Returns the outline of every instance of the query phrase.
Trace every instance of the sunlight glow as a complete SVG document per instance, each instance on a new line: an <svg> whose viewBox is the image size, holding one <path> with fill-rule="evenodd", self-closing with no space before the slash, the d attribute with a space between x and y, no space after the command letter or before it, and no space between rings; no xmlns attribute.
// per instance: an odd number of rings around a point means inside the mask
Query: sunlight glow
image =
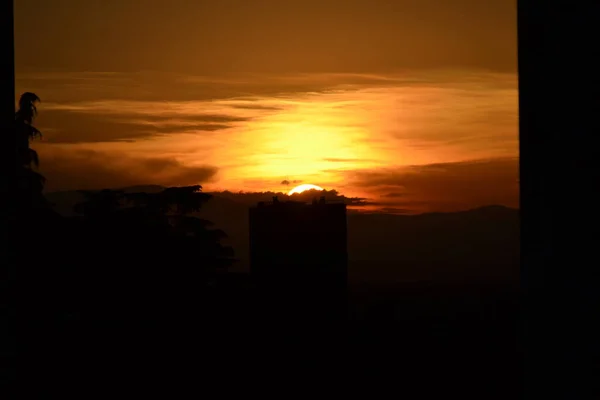
<svg viewBox="0 0 600 400"><path fill-rule="evenodd" d="M308 190L314 190L323 191L324 189L316 185L308 184L302 184L292 189L288 194L288 195L292 195L296 193L301 193Z"/></svg>

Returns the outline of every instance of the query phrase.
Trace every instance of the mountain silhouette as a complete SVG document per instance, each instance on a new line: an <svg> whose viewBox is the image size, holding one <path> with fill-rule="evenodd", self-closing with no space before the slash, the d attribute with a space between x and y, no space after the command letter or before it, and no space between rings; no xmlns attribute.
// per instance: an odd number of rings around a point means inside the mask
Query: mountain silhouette
<svg viewBox="0 0 600 400"><path fill-rule="evenodd" d="M391 285L416 281L471 282L517 282L519 278L519 210L496 205L490 205L466 211L412 215L400 215L381 212L354 212L348 214L348 240L349 256L348 277L350 286L373 285ZM249 269L248 205L246 199L236 200L236 193L210 193L212 197L195 216L214 222L214 227L227 232L227 238L223 239L223 244L233 247L238 261L231 270L246 273ZM53 204L56 211L63 215L74 215L73 206L82 200L82 194L73 191L47 193L46 197ZM157 192L164 189L156 184L118 189L127 192Z"/></svg>

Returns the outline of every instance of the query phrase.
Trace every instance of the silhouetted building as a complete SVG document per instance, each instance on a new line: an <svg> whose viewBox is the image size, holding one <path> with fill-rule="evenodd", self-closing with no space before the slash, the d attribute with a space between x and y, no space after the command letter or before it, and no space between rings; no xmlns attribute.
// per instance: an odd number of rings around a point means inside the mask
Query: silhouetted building
<svg viewBox="0 0 600 400"><path fill-rule="evenodd" d="M346 205L341 203L326 203L324 198L311 204L300 202L282 202L275 198L272 203L261 203L250 209L249 217L250 229L250 251L251 273L263 292L271 295L274 302L286 303L286 307L294 305L311 312L319 311L334 311L338 313L345 311L347 271L347 238Z"/></svg>

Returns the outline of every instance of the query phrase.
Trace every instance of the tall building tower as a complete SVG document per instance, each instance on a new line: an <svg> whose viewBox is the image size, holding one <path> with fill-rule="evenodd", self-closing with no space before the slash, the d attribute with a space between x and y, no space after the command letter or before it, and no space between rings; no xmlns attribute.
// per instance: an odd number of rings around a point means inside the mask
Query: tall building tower
<svg viewBox="0 0 600 400"><path fill-rule="evenodd" d="M311 204L299 202L279 202L276 197L272 203L260 203L249 211L250 235L250 251L251 273L261 292L267 296L270 306L279 307L279 312L316 317L321 316L326 318L345 315L347 270L347 236L346 205L341 203L326 203L324 198Z"/></svg>

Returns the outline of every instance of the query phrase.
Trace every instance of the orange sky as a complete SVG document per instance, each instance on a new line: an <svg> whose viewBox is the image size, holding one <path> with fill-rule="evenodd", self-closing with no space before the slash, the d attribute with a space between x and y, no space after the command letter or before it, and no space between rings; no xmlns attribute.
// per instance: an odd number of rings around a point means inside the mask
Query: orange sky
<svg viewBox="0 0 600 400"><path fill-rule="evenodd" d="M90 2L90 8L105 18L90 29L91 11L75 23L68 18L80 5L70 1L59 2L51 9L35 0L24 0L17 8L17 91L35 91L42 99L37 125L45 135L45 141L36 143L50 190L116 187L139 184L181 185L202 183L206 190L289 191L283 180L308 182L352 196L366 197L378 208L408 212L463 209L486 204L518 205L518 113L516 72L510 67L516 53L516 15L500 0L491 1L487 8L466 0L458 1L452 10L433 0L382 2L379 10L365 1L324 2L319 17L298 16L316 26L322 41L314 41L315 31L306 27L301 41L294 30L281 30L278 41L273 40L273 26L261 28L260 19L287 23L294 8L274 7L269 13L247 10L241 1L234 4L230 24L212 25L216 31L207 34L205 25L197 27L200 40L187 31L186 47L177 40L173 46L164 43L173 31L158 39L138 37L145 33L158 34L146 24L160 21L174 28L178 15L159 21L159 8L138 11L139 17L125 26L122 18L132 11L130 2ZM27 19L52 29L50 33L36 38L32 48L25 45ZM384 10L404 12L411 24L396 28L402 43L392 42L393 27ZM206 3L177 0L187 11L224 17L221 11ZM338 40L341 31L362 38L353 49ZM240 45L241 25L255 23L243 51ZM218 50L207 50L199 62L197 52L205 47L208 36L219 43ZM289 63L289 51L275 46L283 42L293 49L297 67ZM111 51L110 35L121 28L120 39ZM425 2L440 5L435 12L427 12ZM420 46L404 42L409 33ZM153 40L156 58L147 58ZM346 14L333 18L344 3ZM442 35L444 24L456 30ZM307 1L303 10L319 6ZM132 54L138 54L139 64L135 68ZM137 31L136 39L126 35L127 31ZM190 57L190 65L182 66L184 57ZM110 24L117 14L121 25ZM42 18L43 9L54 18ZM339 44L326 48L323 41ZM419 26L413 22L418 16L423 20ZM69 20L70 30L64 30L64 22ZM37 49L45 58L33 57Z"/></svg>

